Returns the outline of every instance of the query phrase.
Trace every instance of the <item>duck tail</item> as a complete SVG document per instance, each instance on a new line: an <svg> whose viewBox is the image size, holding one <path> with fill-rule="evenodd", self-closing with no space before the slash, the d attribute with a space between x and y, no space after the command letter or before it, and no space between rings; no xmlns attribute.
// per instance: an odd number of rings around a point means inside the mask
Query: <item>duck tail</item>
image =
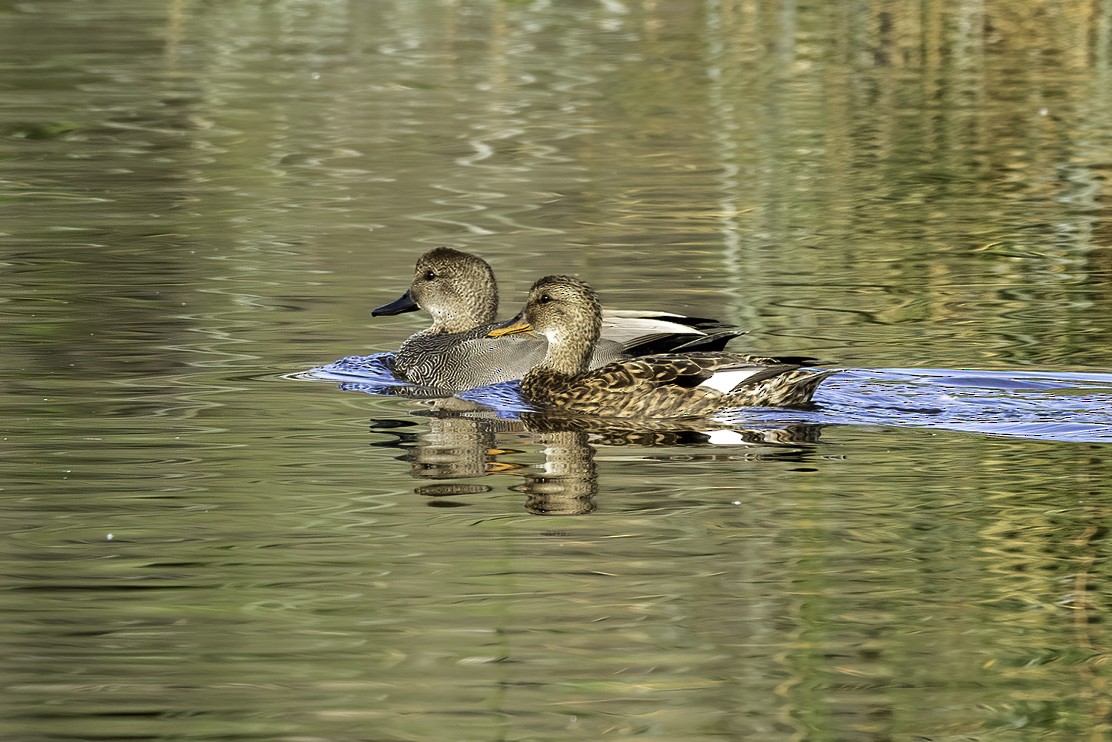
<svg viewBox="0 0 1112 742"><path fill-rule="evenodd" d="M752 379L749 383L740 385L730 396L736 396L747 405L777 407L809 407L812 403L812 398L819 385L827 378L842 369L830 369L818 370L794 368L763 379Z"/></svg>

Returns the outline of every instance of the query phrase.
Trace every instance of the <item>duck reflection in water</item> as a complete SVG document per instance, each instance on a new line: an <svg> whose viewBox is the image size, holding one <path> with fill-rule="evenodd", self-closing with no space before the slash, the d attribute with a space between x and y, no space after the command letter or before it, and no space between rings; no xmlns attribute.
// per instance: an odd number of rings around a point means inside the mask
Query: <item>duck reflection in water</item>
<svg viewBox="0 0 1112 742"><path fill-rule="evenodd" d="M526 494L526 509L533 514L584 514L594 510L597 490L597 474L593 450L584 431L552 431L540 433L521 443L542 446L545 462L539 470L522 463L503 460L508 456L525 454L525 450L516 446L516 441L501 445L499 438L519 437L528 431L523 422L496 418L480 405L456 398L425 401L425 408L413 413L427 421L426 429L420 433L402 432L394 420L372 422L372 431L395 434L397 440L375 444L404 448L405 453L397 458L410 462L413 477L428 480L472 479L497 474L521 476L524 482L509 489ZM415 488L417 495L439 498L429 503L438 507L458 505L455 501L439 499L450 496L482 494L495 489L487 485L440 481Z"/></svg>
<svg viewBox="0 0 1112 742"><path fill-rule="evenodd" d="M515 419L500 418L485 406L457 398L423 400L413 414L426 422L424 431L413 431L420 423L393 419L371 421L372 432L394 436L373 445L405 450L398 460L409 461L413 477L434 482L415 487L416 494L432 498L430 505L441 507L462 506L460 501L446 498L488 493L495 489L489 485L456 481L498 475L521 477L523 481L508 489L525 494L525 509L535 515L572 515L589 513L597 509L598 473L596 454L598 447L685 448L683 455L668 454L641 458L681 463L746 458L771 458L802 461L813 454L812 444L818 441L821 425L800 423L749 429L725 426L717 427L707 421L647 420L630 421L521 412ZM506 459L521 456L538 447L545 458L539 466Z"/></svg>

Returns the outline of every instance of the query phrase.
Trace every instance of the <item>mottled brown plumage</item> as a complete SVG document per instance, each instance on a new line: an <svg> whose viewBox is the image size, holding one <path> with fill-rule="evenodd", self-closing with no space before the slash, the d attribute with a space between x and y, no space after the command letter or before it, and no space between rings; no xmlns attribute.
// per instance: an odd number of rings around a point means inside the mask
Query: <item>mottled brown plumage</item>
<svg viewBox="0 0 1112 742"><path fill-rule="evenodd" d="M495 338L486 335L494 327L498 306L498 291L493 270L481 257L442 246L422 255L417 261L411 287L401 298L373 310L373 316L391 315L423 309L433 317L431 326L409 337L393 356L392 369L398 378L415 384L452 392L520 378L544 359L548 342L542 337L520 335ZM594 368L630 355L673 350L679 347L719 349L742 331L708 320L666 313L624 311L605 316L601 337L593 343L589 366Z"/></svg>
<svg viewBox="0 0 1112 742"><path fill-rule="evenodd" d="M534 284L523 313L490 332L496 337L534 331L548 339L548 351L544 360L522 379L522 392L530 402L539 406L605 416L658 418L707 415L726 408L750 406L799 407L809 405L817 385L835 370L801 369L800 364L784 360L721 352L704 352L661 354L613 362L594 370L588 370L589 351L601 328L601 309L596 292L584 281L570 276L548 276Z"/></svg>

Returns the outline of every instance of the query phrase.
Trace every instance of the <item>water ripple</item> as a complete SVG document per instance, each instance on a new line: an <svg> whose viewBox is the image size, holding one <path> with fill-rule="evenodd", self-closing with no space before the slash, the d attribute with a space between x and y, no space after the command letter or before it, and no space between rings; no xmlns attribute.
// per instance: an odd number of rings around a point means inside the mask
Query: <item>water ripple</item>
<svg viewBox="0 0 1112 742"><path fill-rule="evenodd" d="M786 410L763 408L728 410L713 416L718 423L745 426L791 423L826 425L902 426L934 428L1031 439L1083 442L1112 442L1112 374L1040 371L997 371L946 369L854 369L838 373L820 387L814 410ZM297 378L340 382L343 391L414 398L437 398L445 395L398 381L389 370L389 353L366 356L350 356L301 374ZM511 419L532 409L520 396L516 381L464 392L458 397L493 409L498 416Z"/></svg>
<svg viewBox="0 0 1112 742"><path fill-rule="evenodd" d="M927 427L981 433L990 435L1079 442L1112 442L1112 374L1036 371L997 371L940 369L877 369L847 371L825 383L816 397L825 419L838 424Z"/></svg>

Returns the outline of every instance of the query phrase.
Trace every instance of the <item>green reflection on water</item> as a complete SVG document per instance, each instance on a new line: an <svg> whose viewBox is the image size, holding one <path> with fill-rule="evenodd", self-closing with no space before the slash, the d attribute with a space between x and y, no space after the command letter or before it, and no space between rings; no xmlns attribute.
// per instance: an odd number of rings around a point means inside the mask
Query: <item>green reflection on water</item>
<svg viewBox="0 0 1112 742"><path fill-rule="evenodd" d="M4 5L0 20L0 66L9 73L0 99L2 359L5 630L0 631L0 735L15 739L597 739L1099 739L1107 735L1107 463L1102 448L899 429L833 428L793 445L706 449L665 440L601 441L573 432L460 430L399 400L362 398L275 377L348 354L395 348L421 318L369 322L368 309L400 293L421 250L445 242L481 253L497 267L508 306L543 272L578 271L618 306L657 306L726 319L753 330L744 343L763 352L819 355L845 366L1108 369L1111 341L1107 181L1110 156L1109 7L1033 2L754 3L129 2ZM407 446L383 445L382 420L413 424ZM415 463L450 468L443 480L412 476ZM468 469L441 452L469 441ZM553 455L575 478L552 480Z"/></svg>

